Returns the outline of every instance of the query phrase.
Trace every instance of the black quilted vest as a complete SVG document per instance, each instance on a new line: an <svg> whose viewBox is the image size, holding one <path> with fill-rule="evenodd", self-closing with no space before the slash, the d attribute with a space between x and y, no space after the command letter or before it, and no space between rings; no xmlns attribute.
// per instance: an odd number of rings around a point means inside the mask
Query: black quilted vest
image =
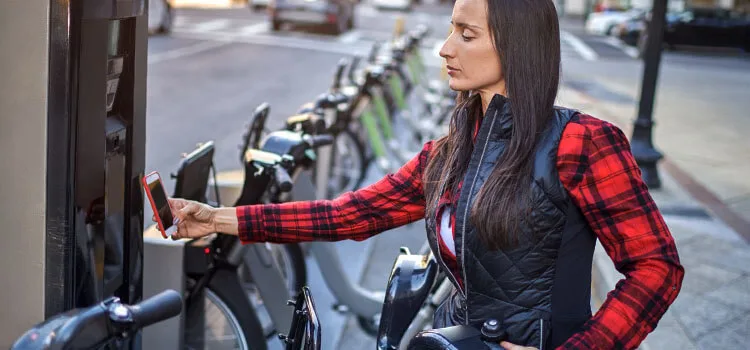
<svg viewBox="0 0 750 350"><path fill-rule="evenodd" d="M466 288L461 291L452 278L457 291L437 309L433 326L437 328L466 323L479 328L489 317L501 321L511 343L544 349L557 347L578 331L591 316L590 295L592 258L596 239L576 205L570 199L559 178L556 166L558 145L564 128L576 111L556 107L555 114L539 142L535 155L531 185L532 202L531 215L521 224L525 239L515 249L504 251L489 251L477 235L468 218L468 211L475 197L506 147L512 126L509 100L501 95L495 95L481 123L455 210L455 239L458 267ZM435 218L427 218L428 240L434 253L438 251ZM437 254L441 268L451 277L450 272Z"/></svg>

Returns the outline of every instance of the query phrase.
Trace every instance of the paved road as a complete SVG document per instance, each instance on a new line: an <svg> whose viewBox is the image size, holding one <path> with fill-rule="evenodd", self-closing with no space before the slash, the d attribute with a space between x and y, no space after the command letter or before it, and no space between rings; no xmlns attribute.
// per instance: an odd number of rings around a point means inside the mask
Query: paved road
<svg viewBox="0 0 750 350"><path fill-rule="evenodd" d="M309 28L271 32L263 14L245 9L178 9L174 32L168 36L149 39L147 150L146 170L156 170L165 175L174 170L181 153L190 151L198 141L214 140L217 148L216 165L220 171L239 168L237 145L243 132L243 126L256 106L263 102L271 103L270 129L275 129L302 104L312 99L329 86L336 63L343 56L366 53L376 40L387 40L399 13L379 11L364 3L357 11L356 29L338 36L326 35ZM709 141L692 135L706 132L706 125L719 124L738 125L737 129L706 135L715 143L731 140L748 130L747 84L750 65L746 58L677 53L666 56L658 111L660 118L656 135L657 143L674 156L692 152L691 143ZM624 104L633 103L641 64L605 38L591 37L576 31L578 26L563 24L562 40L564 83ZM337 244L350 277L370 288L382 287L398 247L405 244L416 250L421 242L424 228L417 224L385 233L367 242L342 242ZM371 348L371 340L358 332L354 323L330 310L333 300L312 259L309 263L309 278L324 324L324 348L332 349L337 343L341 349ZM432 54L448 30L450 7L423 4L415 12L405 15L408 29L421 23L430 26L432 33L422 48L430 59L431 66L439 67L440 59ZM700 157L698 163L732 161L732 149L722 153L727 159L710 154ZM663 132L674 127L680 134ZM172 182L165 178L168 191L172 189ZM370 181L382 176L373 172ZM670 114L670 119L662 120L662 114ZM732 189L739 196L741 190Z"/></svg>

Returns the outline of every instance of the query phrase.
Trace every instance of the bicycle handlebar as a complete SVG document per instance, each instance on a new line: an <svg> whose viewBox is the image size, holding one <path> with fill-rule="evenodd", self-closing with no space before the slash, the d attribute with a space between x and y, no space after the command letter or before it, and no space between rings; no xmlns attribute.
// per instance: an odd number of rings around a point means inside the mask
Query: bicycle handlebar
<svg viewBox="0 0 750 350"><path fill-rule="evenodd" d="M333 136L329 134L321 134L319 135L310 135L308 141L309 144L312 149L332 144L334 140Z"/></svg>
<svg viewBox="0 0 750 350"><path fill-rule="evenodd" d="M274 170L274 174L273 178L276 185L282 192L286 192L291 190L293 185L290 175L286 169L279 162L273 166Z"/></svg>
<svg viewBox="0 0 750 350"><path fill-rule="evenodd" d="M113 297L90 307L72 310L50 318L38 324L26 332L12 345L10 349L57 349L80 348L94 348L115 338L122 338L137 330L178 315L182 309L182 296L174 290L167 290L135 305L129 305L121 303L119 298Z"/></svg>
<svg viewBox="0 0 750 350"><path fill-rule="evenodd" d="M179 293L173 290L166 290L137 304L132 306L121 305L118 307L123 307L127 308L132 316L133 324L136 328L143 328L178 315L182 309L182 298ZM114 308L113 313L116 317L118 314L118 309Z"/></svg>

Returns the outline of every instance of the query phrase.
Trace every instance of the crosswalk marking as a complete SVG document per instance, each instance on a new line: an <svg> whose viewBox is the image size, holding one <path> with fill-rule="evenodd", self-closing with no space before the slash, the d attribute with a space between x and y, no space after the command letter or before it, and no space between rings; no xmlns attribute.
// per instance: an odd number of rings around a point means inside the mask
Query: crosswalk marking
<svg viewBox="0 0 750 350"><path fill-rule="evenodd" d="M198 32L204 32L220 30L228 27L230 23L230 19L216 19L197 24L192 27L192 30Z"/></svg>
<svg viewBox="0 0 750 350"><path fill-rule="evenodd" d="M352 30L343 35L341 35L338 39L339 42L346 43L352 43L358 41L362 36L362 32L358 30Z"/></svg>
<svg viewBox="0 0 750 350"><path fill-rule="evenodd" d="M586 44L580 39L574 35L570 33L565 31L560 31L561 41L566 43L580 55L584 59L590 61L594 61L599 59L598 55L591 47Z"/></svg>
<svg viewBox="0 0 750 350"><path fill-rule="evenodd" d="M602 38L602 42L619 49L632 58L637 59L639 58L639 50L635 47L625 45L623 42L614 37L608 36L610 37Z"/></svg>
<svg viewBox="0 0 750 350"><path fill-rule="evenodd" d="M171 50L164 52L149 54L147 60L149 64L155 64L161 62L179 58L196 54L202 52L209 51L228 44L227 42L213 41L205 41L192 45Z"/></svg>
<svg viewBox="0 0 750 350"><path fill-rule="evenodd" d="M265 22L261 22L254 24L245 26L240 29L240 33L247 35L249 35L261 33L265 32L268 30L269 24Z"/></svg>

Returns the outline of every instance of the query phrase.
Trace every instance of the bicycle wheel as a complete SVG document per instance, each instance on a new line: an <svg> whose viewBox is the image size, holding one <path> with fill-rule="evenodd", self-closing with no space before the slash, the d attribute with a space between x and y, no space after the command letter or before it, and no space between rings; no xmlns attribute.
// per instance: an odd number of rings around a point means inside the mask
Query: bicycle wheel
<svg viewBox="0 0 750 350"><path fill-rule="evenodd" d="M330 199L335 198L346 192L353 191L359 188L364 180L366 175L367 165L365 149L357 136L349 130L345 130L337 135L329 169L330 177L328 183L327 197Z"/></svg>
<svg viewBox="0 0 750 350"><path fill-rule="evenodd" d="M298 244L271 244L271 252L275 258L284 279L286 283L289 294L289 299L294 299L302 288L307 284L306 264L303 251ZM271 319L257 290L256 285L247 269L242 264L239 270L240 281L245 292L250 301L253 308L257 313L263 332L267 337L274 336L277 330Z"/></svg>
<svg viewBox="0 0 750 350"><path fill-rule="evenodd" d="M186 306L185 342L185 349L213 349L266 350L267 346L266 338L258 318L238 280L235 270L221 270L215 272L214 276L205 288L201 291L202 297L195 295L190 304Z"/></svg>

